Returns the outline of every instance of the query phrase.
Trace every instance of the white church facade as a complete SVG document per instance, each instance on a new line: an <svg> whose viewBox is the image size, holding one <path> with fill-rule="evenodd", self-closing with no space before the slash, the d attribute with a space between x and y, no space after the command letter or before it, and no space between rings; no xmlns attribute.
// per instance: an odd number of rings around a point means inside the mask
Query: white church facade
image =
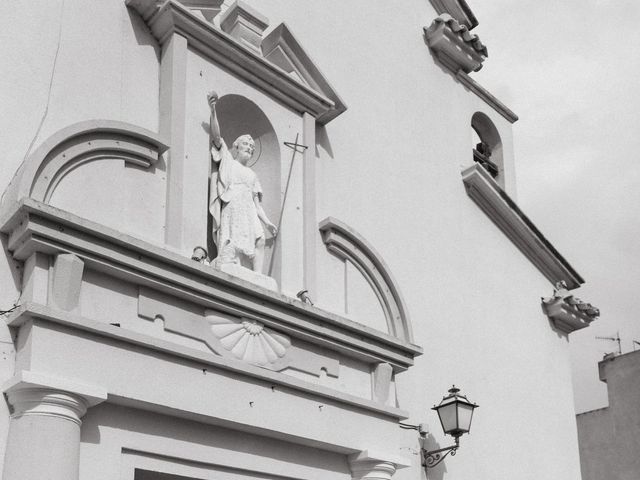
<svg viewBox="0 0 640 480"><path fill-rule="evenodd" d="M599 311L571 294L584 280L517 206L512 127L518 116L472 78L487 57L487 49L472 31L478 22L465 0L386 2L336 2L184 0L54 0L3 7L2 22L7 41L0 45L8 70L1 87L4 158L0 178L0 229L4 254L0 262L1 360L0 445L3 479L101 480L412 479L581 479L568 347L569 334L596 319ZM423 453L451 445L432 408L454 384L479 406L457 452L425 470Z"/></svg>

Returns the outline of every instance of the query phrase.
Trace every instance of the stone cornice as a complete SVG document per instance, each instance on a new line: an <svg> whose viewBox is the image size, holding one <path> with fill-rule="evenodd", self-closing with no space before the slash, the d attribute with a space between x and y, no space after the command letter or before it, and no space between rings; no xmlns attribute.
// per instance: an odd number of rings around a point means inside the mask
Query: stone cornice
<svg viewBox="0 0 640 480"><path fill-rule="evenodd" d="M268 93L299 113L307 112L316 117L320 124L325 124L345 110L344 104L338 106L329 98L332 92L318 92L296 80L281 69L264 58L257 52L243 44L196 15L187 8L174 0L168 0L158 10L156 0L127 0L127 5L136 10L146 22L155 38L162 46L174 33L187 38L188 45L212 61L225 67L246 81Z"/></svg>
<svg viewBox="0 0 640 480"><path fill-rule="evenodd" d="M408 418L406 411L370 400L347 394L327 387L306 382L291 376L285 375L245 363L232 360L161 339L89 319L43 305L28 302L22 305L7 318L7 324L13 328L19 328L27 322L38 321L87 333L108 343L116 341L139 347L174 358L191 360L221 370L267 382L321 398L331 399L348 406L371 411L389 417L400 419ZM107 393L76 393L71 387L58 387L59 390L70 391L83 398L95 398L100 396L103 400L107 398ZM88 400L86 405L91 406L100 402ZM5 387L5 391L15 391L15 387Z"/></svg>
<svg viewBox="0 0 640 480"><path fill-rule="evenodd" d="M457 20L461 24L465 25L470 30L478 26L479 22L465 0L430 0L436 10L440 14L447 13Z"/></svg>
<svg viewBox="0 0 640 480"><path fill-rule="evenodd" d="M465 86L511 123L515 123L519 119L517 115L481 85L472 78L466 73L462 71L458 71L456 74L456 78Z"/></svg>
<svg viewBox="0 0 640 480"><path fill-rule="evenodd" d="M406 369L413 364L413 358L423 352L420 347L297 300L253 285L164 249L28 198L16 204L12 212L0 220L0 231L9 235L8 248L16 259L24 261L36 251L52 256L61 253L73 253L84 262L85 268L97 270L140 286L148 287L207 308L212 308L262 323L286 334L371 363L388 362L398 371Z"/></svg>
<svg viewBox="0 0 640 480"><path fill-rule="evenodd" d="M526 216L510 197L506 194L489 174L481 166L473 165L462 172L463 181L468 195L539 270L554 285L563 280L570 289L579 287L585 281L564 258L559 253Z"/></svg>

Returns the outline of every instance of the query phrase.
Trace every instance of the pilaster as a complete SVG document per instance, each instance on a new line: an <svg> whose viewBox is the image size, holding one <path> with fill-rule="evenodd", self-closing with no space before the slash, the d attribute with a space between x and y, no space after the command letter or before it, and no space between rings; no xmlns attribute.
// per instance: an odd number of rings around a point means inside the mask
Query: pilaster
<svg viewBox="0 0 640 480"><path fill-rule="evenodd" d="M79 476L79 455L81 419L89 407L106 400L106 392L98 388L79 384L62 379L49 377L31 372L22 372L4 385L4 391L12 411L6 449L3 476L3 480L27 480L38 479L59 480L77 480Z"/></svg>
<svg viewBox="0 0 640 480"><path fill-rule="evenodd" d="M315 133L316 127L316 119L310 114L306 112L303 115L303 142L307 147L303 154L303 243L304 247L303 258L303 272L304 288L310 292L312 297L317 294L316 285L316 244L318 233L316 207L316 137Z"/></svg>
<svg viewBox="0 0 640 480"><path fill-rule="evenodd" d="M176 33L172 33L162 46L162 50L160 70L160 116L159 129L162 136L167 139L171 148L166 155L167 167L167 187L165 241L168 245L182 250L183 220L183 199L185 160L185 125L186 91L187 39Z"/></svg>

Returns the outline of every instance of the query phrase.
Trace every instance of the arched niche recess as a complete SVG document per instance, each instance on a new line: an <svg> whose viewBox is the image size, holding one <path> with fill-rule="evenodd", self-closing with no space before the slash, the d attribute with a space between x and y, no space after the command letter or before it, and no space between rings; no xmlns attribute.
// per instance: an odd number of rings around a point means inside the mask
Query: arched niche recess
<svg viewBox="0 0 640 480"><path fill-rule="evenodd" d="M494 124L487 115L481 112L477 112L472 116L471 125L478 137L474 139L473 146L473 159L487 170L500 185L504 187L504 175L503 148L501 139L498 131Z"/></svg>
<svg viewBox="0 0 640 480"><path fill-rule="evenodd" d="M375 294L383 310L389 333L407 342L413 342L413 337L408 312L397 283L381 256L363 236L344 223L332 217L328 217L318 224L322 234L322 238L328 250L339 258L353 264L366 280Z"/></svg>
<svg viewBox="0 0 640 480"><path fill-rule="evenodd" d="M57 132L50 137L24 161L7 188L2 205L2 211L6 212L14 203L24 198L29 197L44 203L49 203L56 190L65 178L82 167L96 161L118 162L144 169L151 169L158 161L161 154L169 148L162 142L157 134L137 126L118 121L104 120L91 120L71 125ZM78 196L76 201L81 204L84 199Z"/></svg>
<svg viewBox="0 0 640 480"><path fill-rule="evenodd" d="M234 141L241 135L250 134L255 142L255 154L248 164L257 175L263 188L263 207L268 217L276 224L280 214L281 202L280 183L281 166L280 149L277 136L271 123L262 110L252 101L243 96L235 94L229 94L220 97L216 105L222 136L230 150ZM217 255L211 234L211 220L209 217L209 231L208 246L213 256ZM270 259L272 244L270 237L267 242L266 258Z"/></svg>

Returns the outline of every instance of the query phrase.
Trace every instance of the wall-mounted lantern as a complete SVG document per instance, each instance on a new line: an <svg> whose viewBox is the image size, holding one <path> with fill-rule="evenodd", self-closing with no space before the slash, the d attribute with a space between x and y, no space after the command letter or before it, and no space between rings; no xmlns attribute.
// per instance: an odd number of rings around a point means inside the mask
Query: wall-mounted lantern
<svg viewBox="0 0 640 480"><path fill-rule="evenodd" d="M445 396L439 405L431 408L438 413L439 419L445 435L451 435L455 441L455 445L431 451L421 448L422 464L426 470L440 463L446 456L450 454L454 457L459 447L459 439L464 433L469 433L474 409L479 406L471 402L463 395L459 394L460 390L454 386L448 391L449 395ZM412 429L416 429L424 440L428 432L422 425L417 426L408 424L400 423L401 428Z"/></svg>

